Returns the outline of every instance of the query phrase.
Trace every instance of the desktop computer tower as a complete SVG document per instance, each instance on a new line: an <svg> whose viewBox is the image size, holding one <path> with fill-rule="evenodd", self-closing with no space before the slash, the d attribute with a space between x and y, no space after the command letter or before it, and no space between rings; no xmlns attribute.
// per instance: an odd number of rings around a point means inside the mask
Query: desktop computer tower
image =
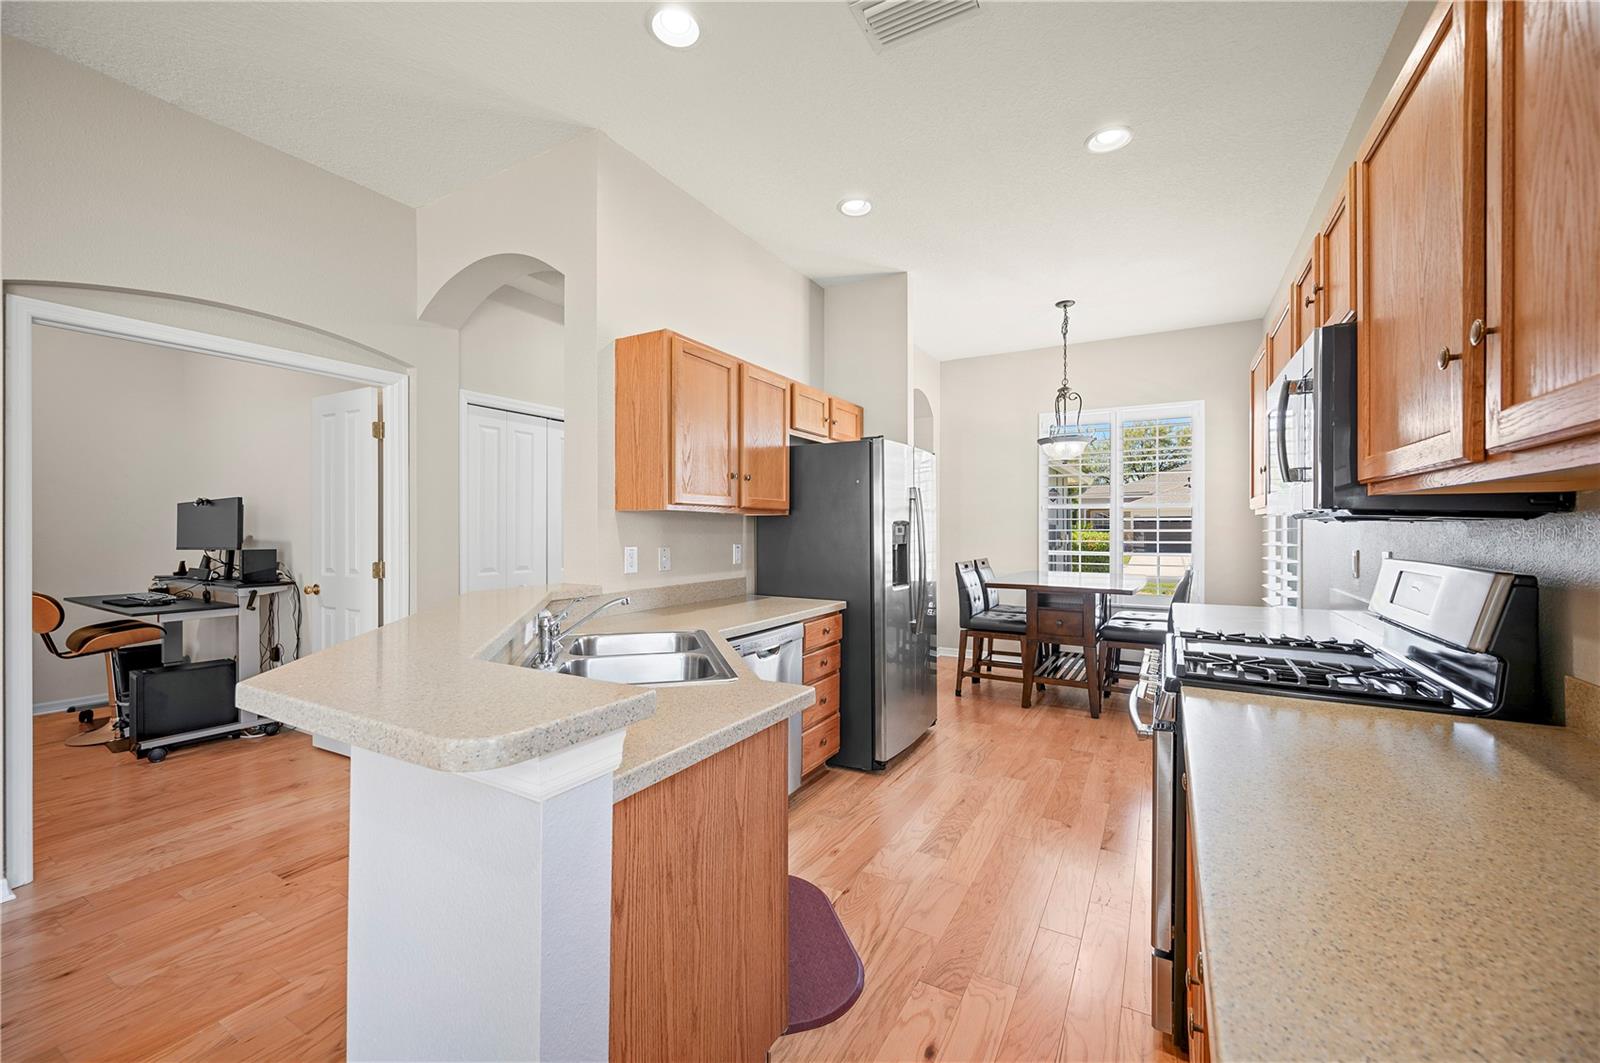
<svg viewBox="0 0 1600 1063"><path fill-rule="evenodd" d="M233 660L215 660L135 669L128 672L130 737L141 743L189 731L228 724L239 718L235 705L236 665Z"/></svg>

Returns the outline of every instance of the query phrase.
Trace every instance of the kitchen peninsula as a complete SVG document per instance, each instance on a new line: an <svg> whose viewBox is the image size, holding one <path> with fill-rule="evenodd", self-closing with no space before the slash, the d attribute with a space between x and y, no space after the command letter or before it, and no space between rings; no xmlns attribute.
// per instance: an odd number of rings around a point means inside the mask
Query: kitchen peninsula
<svg viewBox="0 0 1600 1063"><path fill-rule="evenodd" d="M252 711L352 746L347 1031L349 1058L624 1058L652 1053L652 1041L667 1037L668 990L696 995L684 1005L714 1016L721 993L743 990L749 1007L724 1010L728 1054L761 1056L782 1030L786 981L787 719L813 703L811 688L760 681L746 672L725 638L838 612L843 602L738 595L700 602L687 587L649 593L666 606L609 614L584 632L706 630L737 675L732 681L647 688L606 683L523 667L538 610L599 589L565 584L467 594L241 684L238 702ZM725 975L688 986L668 971L627 962L655 951L649 933L666 933L659 891L626 890L627 882L667 880L674 869L699 888L689 904L717 905L715 920L680 914L702 937L673 940L677 963L692 963L700 950ZM738 845L705 845L705 815L717 807L737 811L715 827L722 838L738 833ZM735 944L740 962L716 964Z"/></svg>

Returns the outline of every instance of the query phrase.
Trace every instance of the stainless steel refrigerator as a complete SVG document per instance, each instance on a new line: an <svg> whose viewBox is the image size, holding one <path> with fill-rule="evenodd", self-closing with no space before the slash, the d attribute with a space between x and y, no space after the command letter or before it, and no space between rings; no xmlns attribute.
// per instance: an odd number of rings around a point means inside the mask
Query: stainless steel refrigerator
<svg viewBox="0 0 1600 1063"><path fill-rule="evenodd" d="M798 444L790 448L790 515L756 520L756 592L762 594L841 599L846 602L841 672L841 746L829 764L866 770L879 769L923 735L936 719L937 576L936 545L937 496L935 455L877 437L850 443Z"/></svg>

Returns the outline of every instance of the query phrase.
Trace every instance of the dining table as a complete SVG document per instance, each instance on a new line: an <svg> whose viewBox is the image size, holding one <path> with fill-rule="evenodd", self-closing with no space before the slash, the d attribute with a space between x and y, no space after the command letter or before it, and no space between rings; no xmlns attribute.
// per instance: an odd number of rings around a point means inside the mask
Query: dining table
<svg viewBox="0 0 1600 1063"><path fill-rule="evenodd" d="M1151 582L1146 574L1041 571L1012 572L986 581L987 589L1026 592L1027 628L1023 656L1024 677L1022 707L1031 707L1033 692L1046 686L1085 688L1092 718L1101 713L1102 691L1097 630L1112 598L1136 594Z"/></svg>

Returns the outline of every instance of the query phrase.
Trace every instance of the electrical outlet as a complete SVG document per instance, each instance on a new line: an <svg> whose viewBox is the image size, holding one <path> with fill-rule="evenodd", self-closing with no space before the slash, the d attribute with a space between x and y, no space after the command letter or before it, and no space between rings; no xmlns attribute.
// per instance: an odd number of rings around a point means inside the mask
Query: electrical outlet
<svg viewBox="0 0 1600 1063"><path fill-rule="evenodd" d="M671 554L670 547L662 546L658 550L658 570L662 572L670 571L671 567Z"/></svg>
<svg viewBox="0 0 1600 1063"><path fill-rule="evenodd" d="M741 565L743 552L742 543L734 543L732 546L732 564L737 565Z"/></svg>
<svg viewBox="0 0 1600 1063"><path fill-rule="evenodd" d="M634 574L638 572L638 548L634 546L627 546L624 548L623 569L623 574Z"/></svg>

